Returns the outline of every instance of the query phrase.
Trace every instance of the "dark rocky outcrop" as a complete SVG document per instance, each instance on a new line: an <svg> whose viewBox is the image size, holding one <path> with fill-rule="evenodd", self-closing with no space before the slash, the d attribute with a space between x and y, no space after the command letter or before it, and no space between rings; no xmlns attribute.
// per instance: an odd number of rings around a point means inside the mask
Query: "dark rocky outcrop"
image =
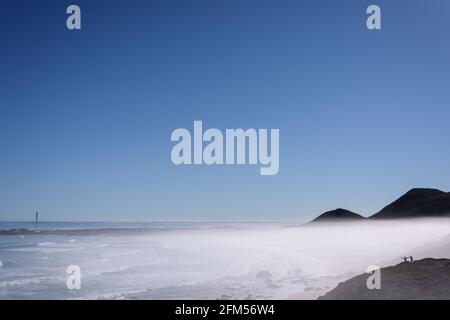
<svg viewBox="0 0 450 320"><path fill-rule="evenodd" d="M369 290L366 284L369 274L362 274L340 283L337 287L319 298L319 300L450 300L450 259L434 259L429 258L412 262L403 262L395 266L383 268L381 270L381 289L375 289Z"/></svg>

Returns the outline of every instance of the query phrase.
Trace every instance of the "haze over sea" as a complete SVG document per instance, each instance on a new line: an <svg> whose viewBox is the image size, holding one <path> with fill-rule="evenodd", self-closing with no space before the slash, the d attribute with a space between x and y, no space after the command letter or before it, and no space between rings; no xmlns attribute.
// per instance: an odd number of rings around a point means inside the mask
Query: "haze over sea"
<svg viewBox="0 0 450 320"><path fill-rule="evenodd" d="M400 262L399 257L414 251L415 258L426 257L432 249L450 243L450 225L448 219L429 219L415 221L351 223L313 227L302 227L286 223L163 222L41 222L39 233L14 229L34 229L34 223L18 222L0 222L0 230L10 230L0 235L0 299L124 299L137 298L160 299L229 299L233 298L250 299L268 299L305 297L313 298L330 290L336 283L352 274L365 272L368 265L375 264L384 265ZM82 278L81 290L67 290L66 285L66 268L70 265L77 265L81 268Z"/></svg>

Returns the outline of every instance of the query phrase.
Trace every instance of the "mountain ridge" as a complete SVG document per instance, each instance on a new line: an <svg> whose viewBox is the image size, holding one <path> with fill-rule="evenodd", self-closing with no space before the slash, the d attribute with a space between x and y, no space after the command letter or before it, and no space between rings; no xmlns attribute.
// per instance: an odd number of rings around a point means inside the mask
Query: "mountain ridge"
<svg viewBox="0 0 450 320"><path fill-rule="evenodd" d="M450 192L445 192L438 189L430 188L413 188L374 214L366 217L346 209L340 208L322 213L309 223L326 222L340 222L374 220L386 220L410 218L441 217L450 217Z"/></svg>
<svg viewBox="0 0 450 320"><path fill-rule="evenodd" d="M336 208L338 209L328 211L320 215L310 222L324 222L347 221L354 221L366 219L364 217L356 213L346 209L340 208Z"/></svg>
<svg viewBox="0 0 450 320"><path fill-rule="evenodd" d="M450 216L450 192L444 192L438 189L426 188L413 188L399 198L388 205L373 215L368 218L371 219L385 219L406 218L429 217L433 217Z"/></svg>

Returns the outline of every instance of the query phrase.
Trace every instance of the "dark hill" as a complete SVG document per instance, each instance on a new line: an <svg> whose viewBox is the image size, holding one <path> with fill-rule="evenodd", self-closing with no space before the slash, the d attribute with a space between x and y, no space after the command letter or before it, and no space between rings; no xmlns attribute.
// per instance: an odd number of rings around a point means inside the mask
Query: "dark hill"
<svg viewBox="0 0 450 320"><path fill-rule="evenodd" d="M345 209L339 208L334 210L326 212L322 214L310 222L331 222L352 221L356 221L364 219L361 215L358 214Z"/></svg>
<svg viewBox="0 0 450 320"><path fill-rule="evenodd" d="M407 218L430 217L437 217L450 216L450 192L445 192L435 189L416 188L409 191L404 195L381 210L369 218L374 219L386 219Z"/></svg>
<svg viewBox="0 0 450 320"><path fill-rule="evenodd" d="M366 284L369 274L362 274L341 283L334 289L318 299L321 300L424 300L450 300L450 259L434 259L428 258L412 262L404 262L394 266L381 269L381 289L377 289L369 290Z"/></svg>

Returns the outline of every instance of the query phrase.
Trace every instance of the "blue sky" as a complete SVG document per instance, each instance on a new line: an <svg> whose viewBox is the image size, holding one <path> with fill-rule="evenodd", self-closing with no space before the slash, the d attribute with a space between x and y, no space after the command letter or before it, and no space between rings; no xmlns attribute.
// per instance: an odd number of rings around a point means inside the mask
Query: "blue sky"
<svg viewBox="0 0 450 320"><path fill-rule="evenodd" d="M336 207L344 207L365 215L371 214L413 187L436 187L450 192L450 86L450 29L448 25L449 2L444 0L424 1L251 1L247 0L209 1L8 1L0 3L0 36L2 41L0 81L0 220L28 220L37 209L44 220L304 220ZM174 166L170 161L171 133L175 128L192 128L194 120L202 120L205 128L280 128L280 170L276 176L260 176L258 166ZM366 7L376 3L382 8L382 31L368 31L365 25ZM65 25L67 5L77 3L82 9L82 31L68 31Z"/></svg>

